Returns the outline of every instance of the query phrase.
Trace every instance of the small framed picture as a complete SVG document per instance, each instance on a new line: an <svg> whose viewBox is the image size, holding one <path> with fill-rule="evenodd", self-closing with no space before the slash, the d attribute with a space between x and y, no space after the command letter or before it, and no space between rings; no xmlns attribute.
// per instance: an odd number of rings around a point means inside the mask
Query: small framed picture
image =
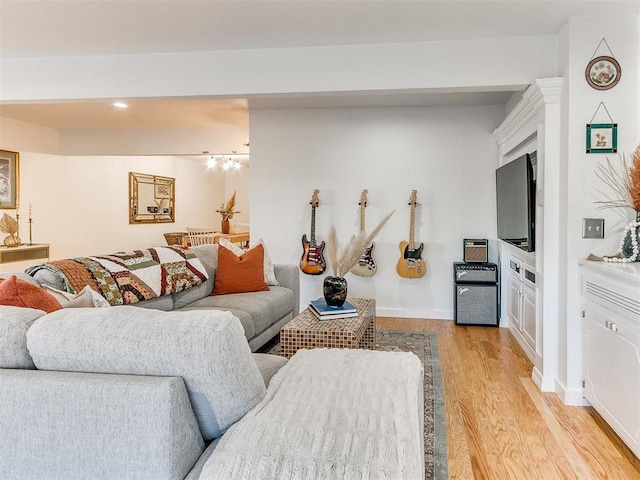
<svg viewBox="0 0 640 480"><path fill-rule="evenodd" d="M19 174L19 153L10 151L0 150L0 209L16 209L18 204Z"/></svg>
<svg viewBox="0 0 640 480"><path fill-rule="evenodd" d="M617 124L613 123L601 124L586 124L586 153L617 153Z"/></svg>
<svg viewBox="0 0 640 480"><path fill-rule="evenodd" d="M593 88L599 90L607 90L612 88L620 81L621 75L621 68L616 59L610 56L599 56L590 61L586 68L585 74L585 78L588 84Z"/></svg>

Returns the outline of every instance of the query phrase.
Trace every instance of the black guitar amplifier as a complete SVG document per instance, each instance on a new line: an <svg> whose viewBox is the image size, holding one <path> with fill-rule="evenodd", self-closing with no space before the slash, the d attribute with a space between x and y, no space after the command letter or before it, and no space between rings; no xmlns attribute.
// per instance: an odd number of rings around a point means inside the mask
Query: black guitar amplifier
<svg viewBox="0 0 640 480"><path fill-rule="evenodd" d="M484 263L488 262L488 239L463 239L463 256L464 262L471 263Z"/></svg>
<svg viewBox="0 0 640 480"><path fill-rule="evenodd" d="M473 264L457 262L454 265L454 281L457 283L498 283L498 274L497 265L493 263L481 264Z"/></svg>

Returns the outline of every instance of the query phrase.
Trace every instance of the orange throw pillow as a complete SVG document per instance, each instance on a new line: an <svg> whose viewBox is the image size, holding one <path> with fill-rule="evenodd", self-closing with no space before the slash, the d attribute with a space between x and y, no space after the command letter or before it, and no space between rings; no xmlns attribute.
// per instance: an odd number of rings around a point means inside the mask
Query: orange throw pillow
<svg viewBox="0 0 640 480"><path fill-rule="evenodd" d="M7 279L0 282L0 305L8 305L20 307L32 308L45 311L47 313L62 309L61 304L50 294L43 289L29 282L19 279L14 274Z"/></svg>
<svg viewBox="0 0 640 480"><path fill-rule="evenodd" d="M259 244L238 257L233 252L219 244L218 253L218 264L215 279L214 289L211 295L220 295L234 293L240 293L269 290L269 286L264 282L264 250L263 245Z"/></svg>

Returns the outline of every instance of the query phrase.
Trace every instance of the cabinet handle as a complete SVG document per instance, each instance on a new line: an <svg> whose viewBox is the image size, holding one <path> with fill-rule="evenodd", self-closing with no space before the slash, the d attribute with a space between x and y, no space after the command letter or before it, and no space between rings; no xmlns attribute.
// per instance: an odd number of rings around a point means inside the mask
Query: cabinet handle
<svg viewBox="0 0 640 480"><path fill-rule="evenodd" d="M614 332L617 332L618 330L618 325L611 321L605 321L605 327L610 330Z"/></svg>

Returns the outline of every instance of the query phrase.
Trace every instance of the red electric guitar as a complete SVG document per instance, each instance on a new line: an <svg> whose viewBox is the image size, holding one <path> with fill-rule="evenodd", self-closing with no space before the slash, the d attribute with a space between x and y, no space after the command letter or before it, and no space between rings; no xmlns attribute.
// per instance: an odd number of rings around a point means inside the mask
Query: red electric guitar
<svg viewBox="0 0 640 480"><path fill-rule="evenodd" d="M318 196L319 190L315 189L310 202L312 211L311 218L311 228L310 241L308 241L305 233L302 238L303 252L299 265L301 271L306 274L311 275L320 275L326 270L326 264L323 255L323 251L325 247L325 243L323 240L320 245L316 245L315 230L315 217L316 209L319 205L319 200Z"/></svg>

